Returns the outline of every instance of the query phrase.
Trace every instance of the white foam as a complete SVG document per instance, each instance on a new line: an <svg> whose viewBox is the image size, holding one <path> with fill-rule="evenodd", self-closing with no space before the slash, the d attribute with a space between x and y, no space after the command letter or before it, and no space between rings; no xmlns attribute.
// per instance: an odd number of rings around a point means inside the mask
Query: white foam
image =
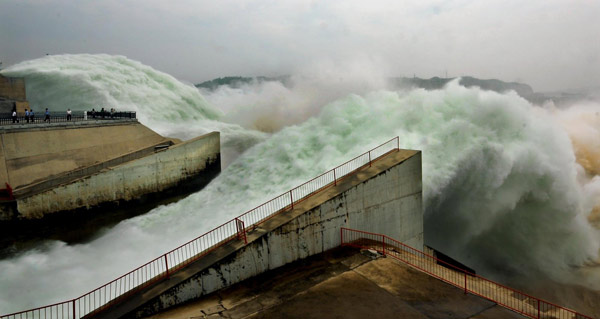
<svg viewBox="0 0 600 319"><path fill-rule="evenodd" d="M510 271L531 275L542 274L557 280L572 280L573 268L597 258L599 243L598 232L585 220L592 206L589 202L598 189L582 184L578 179L579 168L568 133L549 111L534 106L513 93L500 94L461 87L456 80L441 91L414 90L405 92L379 91L340 98L320 110L318 114L296 125L287 126L270 136L219 121L211 106L197 108L186 102L170 105L168 112L156 106L131 102L142 118L150 120L164 131L182 132L200 130L194 123L229 129L222 134L238 136L228 141L238 143L242 154L203 190L171 205L159 207L147 214L123 222L90 243L69 246L55 242L12 259L0 261L0 307L4 312L39 306L76 297L120 275L237 215L395 136L400 136L400 148L423 150L423 176L426 243L455 257L487 275L502 276L507 265L515 266ZM138 88L146 81L142 72L136 86L102 86L81 94L92 96L131 96L130 90L153 91L154 87ZM184 121L190 125L181 129L183 115L171 118L167 114L177 114L180 106L187 117L201 121ZM593 286L598 284L595 276L577 277L580 284ZM29 69L27 77L43 77L42 66ZM67 84L52 85L53 80L48 80L50 89L70 91ZM56 81L70 77L69 72L57 71ZM113 61L114 57L100 56L93 59ZM47 92L41 95L51 103L52 95ZM109 62L105 73L120 72L110 68ZM156 75L146 73L149 83ZM42 85L37 90L48 90Z"/></svg>

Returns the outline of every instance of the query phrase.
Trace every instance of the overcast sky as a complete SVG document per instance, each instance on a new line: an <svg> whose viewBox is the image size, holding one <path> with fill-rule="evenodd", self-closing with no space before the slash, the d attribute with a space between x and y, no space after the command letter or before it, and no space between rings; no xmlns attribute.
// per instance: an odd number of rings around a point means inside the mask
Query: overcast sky
<svg viewBox="0 0 600 319"><path fill-rule="evenodd" d="M124 55L189 82L196 83L218 77L233 75L269 75L294 74L308 71L352 69L355 74L378 72L386 76L417 76L424 77L468 75L529 83L536 91L600 86L600 0L467 0L445 1L413 0L378 1L374 0L312 1L258 0L253 1L145 0L72 0L0 0L0 60L7 66L47 54L76 53L103 53Z"/></svg>

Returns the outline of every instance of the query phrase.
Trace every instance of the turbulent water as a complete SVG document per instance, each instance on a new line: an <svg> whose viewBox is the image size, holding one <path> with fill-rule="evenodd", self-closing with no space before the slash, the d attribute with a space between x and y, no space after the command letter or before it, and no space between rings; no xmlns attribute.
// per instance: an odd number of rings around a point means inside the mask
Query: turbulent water
<svg viewBox="0 0 600 319"><path fill-rule="evenodd" d="M89 243L73 245L53 241L10 259L0 261L0 312L5 313L74 298L101 285L229 219L395 136L400 136L400 148L423 149L423 175L426 243L459 259L485 275L500 278L515 276L546 277L559 282L571 282L593 288L600 287L600 279L595 272L579 271L597 260L600 246L600 233L589 222L600 199L600 178L595 177L597 156L593 149L600 136L600 119L596 112L598 105L574 106L567 110L533 106L513 92L502 94L459 86L456 80L441 90L395 91L336 86L330 90L323 84L297 83L289 89L276 83L265 83L236 90L227 88L201 94L196 89L152 68L119 56L95 55L62 55L24 62L4 70L2 74L26 77L28 96L35 108L49 107L56 110L102 107L137 111L141 121L161 133L186 138L211 130L221 131L228 164L221 174L203 190L173 204L156 208L148 214L124 221L113 228L105 230Z"/></svg>

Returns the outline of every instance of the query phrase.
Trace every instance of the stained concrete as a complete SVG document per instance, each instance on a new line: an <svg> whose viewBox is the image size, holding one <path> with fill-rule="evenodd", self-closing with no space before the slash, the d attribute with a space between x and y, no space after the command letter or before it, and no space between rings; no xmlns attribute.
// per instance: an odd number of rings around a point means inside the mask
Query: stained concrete
<svg viewBox="0 0 600 319"><path fill-rule="evenodd" d="M151 319L231 318L424 318L476 318L480 319L495 318L525 318L518 314L501 307L487 300L471 295L465 295L463 291L389 258L381 258L373 259L352 248L338 248L298 261L260 275L199 299L146 318Z"/></svg>
<svg viewBox="0 0 600 319"><path fill-rule="evenodd" d="M220 136L217 131L183 142L160 135L133 119L110 121L87 121L41 124L0 126L0 185L7 183L11 185L15 201L3 201L0 206L0 221L42 218L52 213L93 208L108 202L117 203L129 201L187 183L194 184L193 180L202 175L211 177L220 172Z"/></svg>
<svg viewBox="0 0 600 319"><path fill-rule="evenodd" d="M29 184L45 180L54 176L115 158L162 143L166 143L168 139L160 135L136 121L125 121L116 123L95 123L91 122L86 125L76 125L62 124L27 126L5 129L0 130L0 185L7 181L15 191Z"/></svg>
<svg viewBox="0 0 600 319"><path fill-rule="evenodd" d="M218 132L213 132L179 144L157 151L151 149L149 154L140 158L135 157L123 163L77 179L44 191L21 197L17 197L17 207L20 217L29 219L42 217L53 212L73 210L84 207L92 207L108 202L133 200L145 194L156 193L175 186L202 173L208 169L220 171L220 136ZM214 176L213 172L206 171L207 175Z"/></svg>
<svg viewBox="0 0 600 319"><path fill-rule="evenodd" d="M9 100L26 101L26 94L25 79L20 77L6 77L0 74L0 98L11 99Z"/></svg>

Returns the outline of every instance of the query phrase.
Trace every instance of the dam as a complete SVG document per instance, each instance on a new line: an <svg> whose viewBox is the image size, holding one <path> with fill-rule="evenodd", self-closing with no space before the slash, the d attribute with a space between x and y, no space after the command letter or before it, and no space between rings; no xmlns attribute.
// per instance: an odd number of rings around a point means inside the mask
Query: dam
<svg viewBox="0 0 600 319"><path fill-rule="evenodd" d="M288 191L100 287L73 299L51 305L2 316L0 318L216 318L224 316L231 318L254 317L303 317L318 318L331 313L346 317L358 318L371 314L383 314L421 318L442 318L459 316L486 318L592 318L571 310L508 288L436 258L437 252L423 244L422 174L421 151L400 149L398 137L383 144ZM372 283L389 291L380 293L389 303L377 302ZM356 281L355 272L372 282ZM329 287L311 288L319 283L329 283ZM368 307L367 300L374 300L376 308ZM168 312L186 306L187 311ZM320 299L313 296L335 296L328 299ZM295 300L288 296L295 296L306 296ZM390 299L389 288L396 297Z"/></svg>
<svg viewBox="0 0 600 319"><path fill-rule="evenodd" d="M161 136L137 121L135 113L122 111L88 112L55 113L49 113L47 122L43 110L35 110L35 118L26 115L32 108L26 100L24 81L18 78L9 78L1 76L0 81L0 112L9 115L11 109L17 113L16 122L7 115L0 123L0 186L1 190L0 221L25 220L39 219L58 212L73 211L84 211L107 204L114 205L132 201L182 185L205 184L220 172L220 133L214 132L185 141Z"/></svg>

